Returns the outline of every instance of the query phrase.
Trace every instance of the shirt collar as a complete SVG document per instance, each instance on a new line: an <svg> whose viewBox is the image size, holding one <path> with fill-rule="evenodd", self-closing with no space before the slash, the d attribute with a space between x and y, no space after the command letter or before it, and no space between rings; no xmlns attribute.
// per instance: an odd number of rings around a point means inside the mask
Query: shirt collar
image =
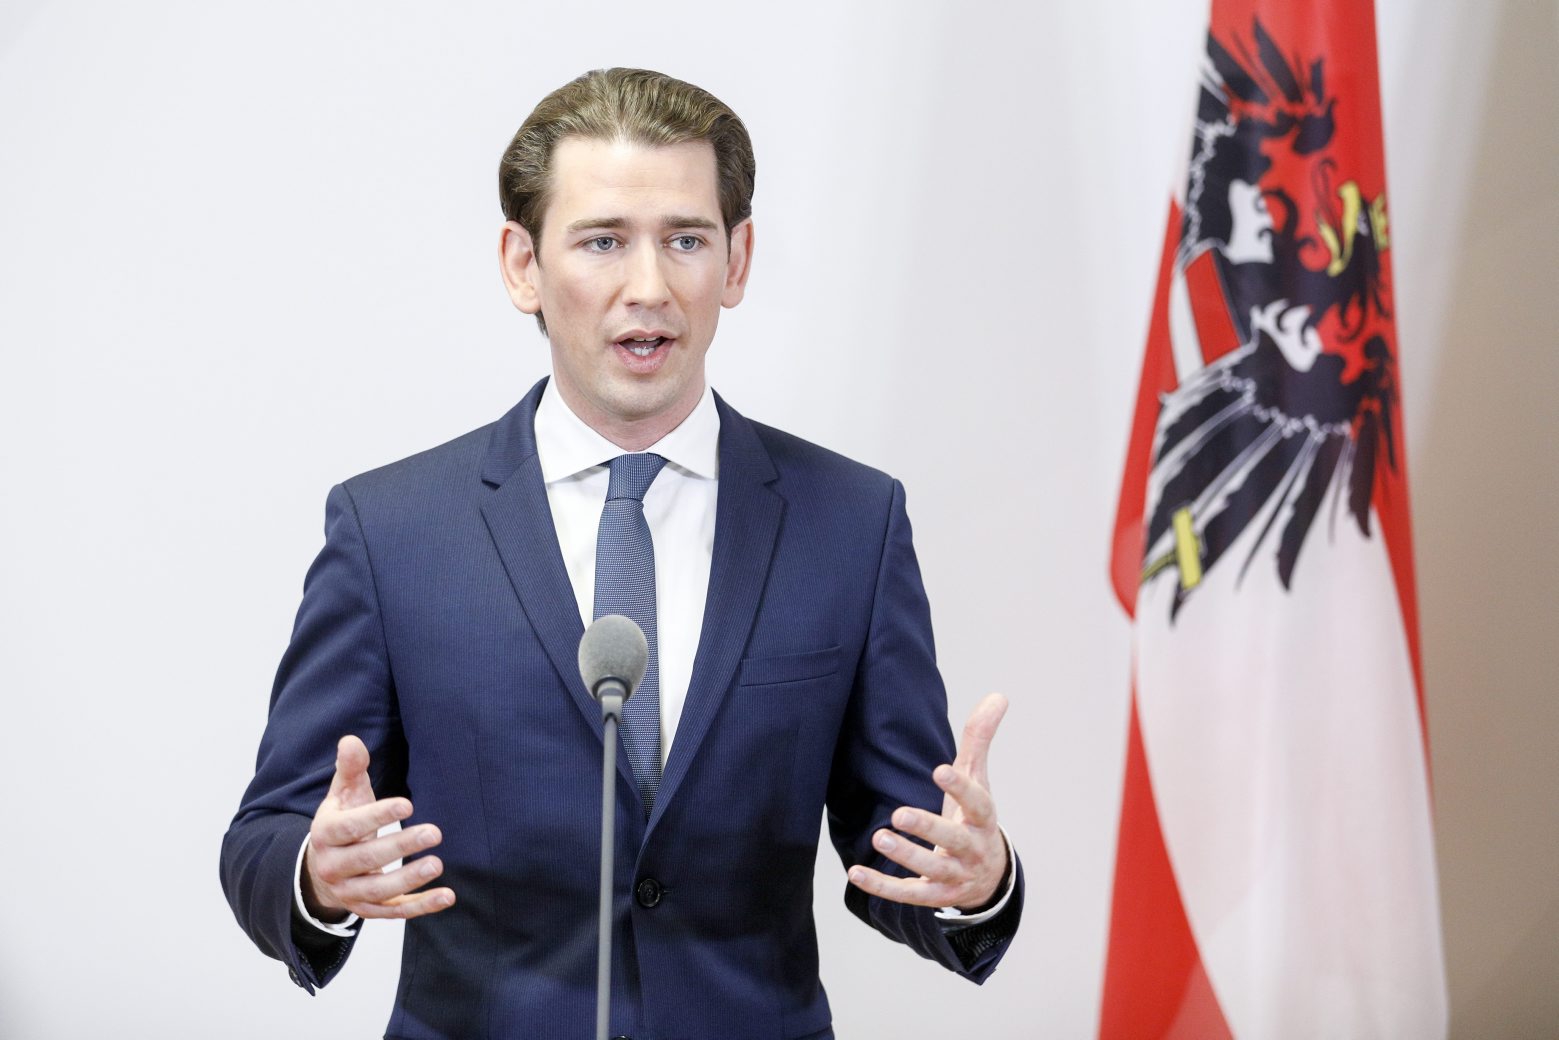
<svg viewBox="0 0 1559 1040"><path fill-rule="evenodd" d="M581 420L568 406L549 380L538 404L534 421L536 445L544 483L551 484L603 465L625 452ZM668 463L694 476L715 480L718 475L718 446L720 423L711 388L706 384L697 405L679 425L645 450L663 456Z"/></svg>

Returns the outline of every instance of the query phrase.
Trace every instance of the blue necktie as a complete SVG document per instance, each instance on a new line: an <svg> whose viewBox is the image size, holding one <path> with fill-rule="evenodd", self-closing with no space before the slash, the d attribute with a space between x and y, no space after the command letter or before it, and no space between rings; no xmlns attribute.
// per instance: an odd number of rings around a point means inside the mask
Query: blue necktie
<svg viewBox="0 0 1559 1040"><path fill-rule="evenodd" d="M624 454L610 461L609 487L598 530L593 617L619 613L635 621L643 630L648 643L648 666L642 682L623 707L621 736L647 815L652 809L661 778L661 748L654 550L651 534L643 510L643 496L666 461L653 453Z"/></svg>

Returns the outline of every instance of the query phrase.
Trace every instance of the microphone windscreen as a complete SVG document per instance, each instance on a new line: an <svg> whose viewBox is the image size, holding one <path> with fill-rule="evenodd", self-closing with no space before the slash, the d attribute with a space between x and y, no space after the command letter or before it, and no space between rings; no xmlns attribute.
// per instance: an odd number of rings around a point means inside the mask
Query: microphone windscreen
<svg viewBox="0 0 1559 1040"><path fill-rule="evenodd" d="M630 696L643 679L648 663L648 649L646 637L638 624L631 619L621 615L606 615L596 620L586 631L579 644L578 661L581 675L592 696L598 698L603 680L616 679L625 687L624 699Z"/></svg>

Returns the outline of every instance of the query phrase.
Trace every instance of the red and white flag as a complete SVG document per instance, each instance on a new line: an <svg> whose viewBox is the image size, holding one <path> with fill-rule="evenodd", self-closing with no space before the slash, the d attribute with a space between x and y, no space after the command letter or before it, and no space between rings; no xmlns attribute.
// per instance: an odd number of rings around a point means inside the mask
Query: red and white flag
<svg viewBox="0 0 1559 1040"><path fill-rule="evenodd" d="M1121 602L1134 619L1134 686L1101 1026L1101 1038L1443 1038L1447 1025L1390 260L1374 17L1371 0L1213 0L1186 168L1175 186L1117 518L1111 575Z"/></svg>

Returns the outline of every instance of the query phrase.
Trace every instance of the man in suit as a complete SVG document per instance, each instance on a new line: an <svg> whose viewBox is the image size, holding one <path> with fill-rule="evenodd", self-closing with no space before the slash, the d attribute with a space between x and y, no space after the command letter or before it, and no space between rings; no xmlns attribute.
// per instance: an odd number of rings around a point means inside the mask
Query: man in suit
<svg viewBox="0 0 1559 1040"><path fill-rule="evenodd" d="M653 72L613 69L585 75L545 98L514 137L501 166L501 270L511 297L548 335L554 371L499 422L331 489L324 548L310 570L292 639L279 669L255 777L223 843L222 882L241 925L306 990L327 983L344 962L363 917L408 918L400 984L387 1036L411 1039L579 1035L593 1019L601 715L580 680L574 656L588 618L642 608L651 668L625 722L619 773L612 1027L631 1037L831 1037L810 908L818 819L826 808L831 838L848 870L847 905L876 930L979 982L1004 954L1022 910L1021 870L996 822L984 761L1006 703L994 694L975 708L956 758L899 482L738 414L705 386L704 361L721 309L741 302L753 253L751 144L736 114L703 90Z"/></svg>

